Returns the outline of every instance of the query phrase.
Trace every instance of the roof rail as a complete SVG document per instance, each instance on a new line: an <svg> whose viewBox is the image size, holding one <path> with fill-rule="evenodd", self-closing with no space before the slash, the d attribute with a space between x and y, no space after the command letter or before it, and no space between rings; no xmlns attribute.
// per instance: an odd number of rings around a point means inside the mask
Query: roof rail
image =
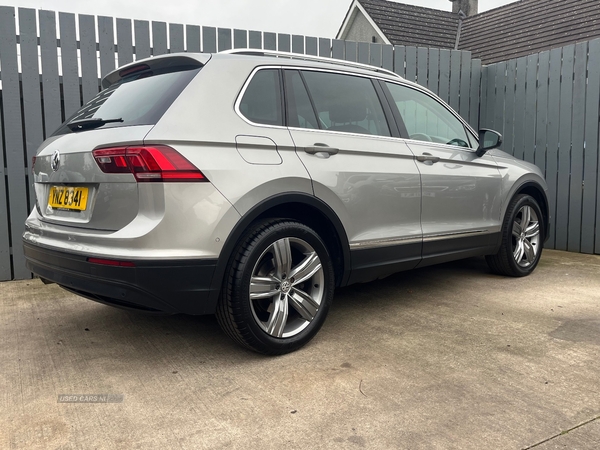
<svg viewBox="0 0 600 450"><path fill-rule="evenodd" d="M308 55L296 53L267 50L255 49L230 49L219 53L264 56L269 56L303 60L308 61L327 63L363 69L371 71L384 73L398 78L402 78L401 76L392 71L382 68L374 66L351 61L342 60L338 59Z"/></svg>

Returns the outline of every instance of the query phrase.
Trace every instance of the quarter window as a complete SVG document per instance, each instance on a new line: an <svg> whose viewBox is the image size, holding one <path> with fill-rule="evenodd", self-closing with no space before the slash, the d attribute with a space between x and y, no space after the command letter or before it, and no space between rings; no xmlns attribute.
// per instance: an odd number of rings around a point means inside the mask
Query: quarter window
<svg viewBox="0 0 600 450"><path fill-rule="evenodd" d="M240 103L239 110L246 118L252 122L262 124L283 126L283 121L280 80L278 69L265 69L257 72L252 79L248 86Z"/></svg>
<svg viewBox="0 0 600 450"><path fill-rule="evenodd" d="M318 127L325 130L372 135L390 136L389 128L381 105L371 79L361 77L332 73L312 71L302 71L304 79L313 101L318 117Z"/></svg>
<svg viewBox="0 0 600 450"><path fill-rule="evenodd" d="M396 84L386 83L402 118L410 138L416 140L439 143L464 147L471 147L464 125L446 108L433 98L417 90Z"/></svg>

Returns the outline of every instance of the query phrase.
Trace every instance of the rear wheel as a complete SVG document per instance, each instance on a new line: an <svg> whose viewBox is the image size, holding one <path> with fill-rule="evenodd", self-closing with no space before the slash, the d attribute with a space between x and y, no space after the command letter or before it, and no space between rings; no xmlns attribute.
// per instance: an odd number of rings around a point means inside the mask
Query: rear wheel
<svg viewBox="0 0 600 450"><path fill-rule="evenodd" d="M498 254L486 256L486 260L493 272L503 275L518 277L526 276L533 272L538 263L542 253L544 237L543 218L541 210L535 199L529 195L521 194L514 197L509 206L506 213L502 231L502 243Z"/></svg>
<svg viewBox="0 0 600 450"><path fill-rule="evenodd" d="M310 341L322 326L332 300L334 287L334 276L332 263L324 243L312 229L298 222L287 220L270 220L258 224L250 230L242 240L229 267L226 281L217 310L217 318L224 331L239 343L255 351L266 354L282 354L296 350Z"/></svg>

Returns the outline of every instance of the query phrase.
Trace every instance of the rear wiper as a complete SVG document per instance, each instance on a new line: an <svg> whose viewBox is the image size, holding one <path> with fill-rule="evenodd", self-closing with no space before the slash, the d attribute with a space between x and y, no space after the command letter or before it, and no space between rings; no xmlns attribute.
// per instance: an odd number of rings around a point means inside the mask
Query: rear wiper
<svg viewBox="0 0 600 450"><path fill-rule="evenodd" d="M95 118L86 118L84 119L74 120L70 122L66 125L71 131L80 131L86 129L90 129L100 127L108 123L123 122L122 118L109 119Z"/></svg>

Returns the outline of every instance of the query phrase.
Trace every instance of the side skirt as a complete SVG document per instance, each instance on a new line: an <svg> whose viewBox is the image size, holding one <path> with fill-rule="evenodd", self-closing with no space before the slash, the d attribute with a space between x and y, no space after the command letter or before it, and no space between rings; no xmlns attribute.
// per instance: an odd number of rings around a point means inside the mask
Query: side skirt
<svg viewBox="0 0 600 450"><path fill-rule="evenodd" d="M404 244L373 246L366 249L356 245L350 251L352 266L350 277L347 285L372 281L388 276L394 273L466 258L497 253L502 233L498 232L461 236L447 236L423 239Z"/></svg>

